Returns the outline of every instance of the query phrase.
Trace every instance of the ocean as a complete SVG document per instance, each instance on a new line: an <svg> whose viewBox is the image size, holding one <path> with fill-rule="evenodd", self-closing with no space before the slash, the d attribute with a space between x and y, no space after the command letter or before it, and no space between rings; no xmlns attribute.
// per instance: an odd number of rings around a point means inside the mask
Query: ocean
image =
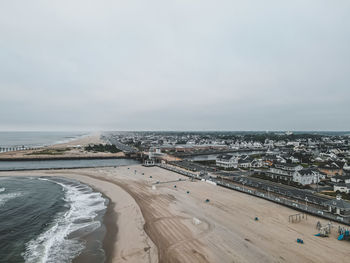
<svg viewBox="0 0 350 263"><path fill-rule="evenodd" d="M74 180L60 177L41 177L25 176L25 171L22 177L8 176L7 171L17 170L67 168L117 166L135 164L139 162L128 159L96 159L94 160L58 160L36 161L0 161L0 221L0 263L19 263L23 262L32 263L99 263L105 262L105 251L103 245L106 229L103 222L109 200L89 186ZM0 132L0 147L14 147L19 146L32 147L48 145L69 141L87 134L81 133L55 132Z"/></svg>
<svg viewBox="0 0 350 263"><path fill-rule="evenodd" d="M89 134L85 132L0 132L0 148L4 148L21 147L23 146L28 147L37 147L50 145L58 143L63 143L68 142L77 138Z"/></svg>
<svg viewBox="0 0 350 263"><path fill-rule="evenodd" d="M139 162L135 160L131 159L83 159L81 160L53 160L31 161L0 161L0 171L31 170L47 169L76 168L101 167L107 167L118 166L139 164Z"/></svg>
<svg viewBox="0 0 350 263"><path fill-rule="evenodd" d="M50 262L71 262L77 256L85 258L84 262L104 262L105 258L103 247L103 240L105 229L102 220L108 204L108 199L104 198L101 193L95 192L92 188L77 181L56 177L0 177L0 262L13 263L27 262L31 263ZM94 238L86 238L90 235L94 235Z"/></svg>

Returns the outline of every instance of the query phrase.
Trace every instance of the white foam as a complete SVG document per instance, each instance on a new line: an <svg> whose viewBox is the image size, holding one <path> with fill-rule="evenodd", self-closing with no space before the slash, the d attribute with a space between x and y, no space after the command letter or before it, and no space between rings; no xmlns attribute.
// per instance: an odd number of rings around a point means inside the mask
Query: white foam
<svg viewBox="0 0 350 263"><path fill-rule="evenodd" d="M0 193L5 191L5 188L0 188Z"/></svg>
<svg viewBox="0 0 350 263"><path fill-rule="evenodd" d="M97 220L95 220L98 211L100 211L106 208L105 201L101 193L93 192L89 186L78 184L67 184L56 181L43 178L39 179L50 181L60 185L65 192L65 200L69 206L69 210L58 215L49 229L39 235L36 239L32 240L26 244L26 251L23 255L26 263L36 263L43 262L47 263L66 262L71 262L84 248L84 242L77 238L76 236L78 232L80 238L81 237L92 232L100 227L101 223Z"/></svg>
<svg viewBox="0 0 350 263"><path fill-rule="evenodd" d="M0 206L4 205L8 201L21 196L23 195L23 193L15 192L13 193L1 194L0 197ZM5 189L2 191L0 191L0 192L4 192L6 188L2 188L0 189Z"/></svg>

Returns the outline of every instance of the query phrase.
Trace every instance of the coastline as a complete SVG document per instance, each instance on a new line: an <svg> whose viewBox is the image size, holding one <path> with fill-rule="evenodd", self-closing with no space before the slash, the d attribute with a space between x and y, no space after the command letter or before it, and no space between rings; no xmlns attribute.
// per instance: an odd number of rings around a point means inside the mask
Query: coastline
<svg viewBox="0 0 350 263"><path fill-rule="evenodd" d="M0 176L33 176L37 177L44 176L51 176L64 177L77 180L82 183L88 185L96 191L101 193L110 200L105 214L103 218L103 222L106 228L106 234L103 241L103 247L105 251L106 259L106 263L123 262L158 262L157 253L157 248L144 231L143 227L145 223L139 207L132 197L120 187L109 180L97 177L87 173L92 170L97 171L102 168L83 168L85 169L51 170L40 170L14 171L8 172L4 171L0 171ZM73 262L78 263L84 262L77 257Z"/></svg>
<svg viewBox="0 0 350 263"><path fill-rule="evenodd" d="M103 144L104 142L100 137L100 133L93 133L91 134L83 135L77 138L75 138L67 142L58 143L58 142L51 145L41 147L36 149L28 150L23 150L4 152L0 152L0 161L30 161L53 160L65 160L88 159L111 159L126 158L125 154L122 152L115 153L103 152L89 152L85 151L84 147L93 144Z"/></svg>
<svg viewBox="0 0 350 263"><path fill-rule="evenodd" d="M115 210L115 206L116 204L111 199L107 197L109 199L109 203L107 209L107 210L104 216L103 222L106 228L106 233L103 242L103 248L105 252L105 263L113 263L114 245L117 241L118 227L118 219L117 214Z"/></svg>
<svg viewBox="0 0 350 263"><path fill-rule="evenodd" d="M113 168L91 168L71 170L56 170L16 172L0 172L0 175L13 176L19 175L40 176L55 176L71 178L89 185L109 198L113 202L109 208L113 210L117 218L113 218L113 214L105 214L108 231L113 227L117 227L117 235L106 236L105 241L106 254L109 254L107 262L257 262L347 262L349 243L337 241L336 230L339 224L334 225L333 232L329 238L322 238L314 236L317 231L314 227L319 220L323 225L329 222L317 217L308 215L308 219L297 223L288 223L288 215L299 213L292 209L238 192L223 188L199 181L191 181L181 175L156 167L144 167L140 165L132 165ZM301 245L296 242L296 238L302 238L305 242ZM153 188L152 186L156 181L165 182ZM206 198L210 199L209 203L205 202ZM253 219L259 217L258 222Z"/></svg>

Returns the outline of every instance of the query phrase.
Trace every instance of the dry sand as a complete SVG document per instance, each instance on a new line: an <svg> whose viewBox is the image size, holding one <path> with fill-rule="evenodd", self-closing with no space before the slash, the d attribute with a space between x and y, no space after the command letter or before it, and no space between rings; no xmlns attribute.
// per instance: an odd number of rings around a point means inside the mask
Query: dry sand
<svg viewBox="0 0 350 263"><path fill-rule="evenodd" d="M336 240L337 224L334 224L333 234L328 238L322 238L313 236L318 232L315 228L317 222L326 223L328 221L308 215L308 220L297 223L288 223L288 216L299 212L271 202L241 193L199 181L191 182L185 177L156 167L148 168L139 165L114 168L102 168L50 171L2 172L0 175L46 175L65 176L89 184L109 197L115 205L114 209L117 214L118 233L110 262L271 262L349 262L350 252L350 242ZM152 183L177 180L180 178L186 180L155 185L157 189L152 189ZM297 238L304 239L304 245L296 242ZM259 221L255 221L254 217L259 217ZM111 236L109 242L114 242ZM204 202L208 197L209 203Z"/></svg>
<svg viewBox="0 0 350 263"><path fill-rule="evenodd" d="M102 144L105 142L100 139L100 133L93 133L95 134L86 135L68 142L56 144L49 146L38 148L40 149L32 150L12 151L8 152L0 153L0 158L3 159L13 160L16 159L26 159L30 160L35 159L44 159L81 158L109 158L116 157L120 158L126 155L122 152L116 153L112 153L96 152L98 153L90 152L85 152L84 147L90 144ZM57 154L43 154L39 152L46 151L54 151L59 149L64 149L65 151L61 153Z"/></svg>

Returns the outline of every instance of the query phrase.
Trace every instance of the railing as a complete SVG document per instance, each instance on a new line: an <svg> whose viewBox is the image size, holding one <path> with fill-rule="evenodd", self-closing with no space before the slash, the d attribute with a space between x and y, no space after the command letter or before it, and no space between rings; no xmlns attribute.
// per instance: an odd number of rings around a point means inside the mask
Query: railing
<svg viewBox="0 0 350 263"><path fill-rule="evenodd" d="M178 173L188 177L199 179L200 179L199 175L179 169L175 167L164 164L154 164L157 166L164 169Z"/></svg>
<svg viewBox="0 0 350 263"><path fill-rule="evenodd" d="M319 209L313 206L308 206L306 201L295 201L269 193L262 192L255 189L255 190L243 186L222 182L219 180L208 180L215 182L219 186L234 190L262 198L285 206L301 211L320 217L321 217L338 222L348 225L350 225L350 217L342 217L341 215L337 215L331 214L324 210ZM171 171L196 179L201 180L201 178L199 175L181 170L169 165L163 164L155 164L159 167Z"/></svg>
<svg viewBox="0 0 350 263"><path fill-rule="evenodd" d="M0 147L0 153L7 152L19 151L26 150L34 150L40 148L38 147L34 147L18 146L14 146L12 147Z"/></svg>
<svg viewBox="0 0 350 263"><path fill-rule="evenodd" d="M344 217L337 215L331 214L323 210L318 209L312 206L308 206L306 202L293 201L282 197L278 197L270 193L264 193L257 190L253 190L245 187L217 181L217 185L227 188L242 192L272 201L292 208L298 210L312 214L321 217L335 221L350 225L350 218Z"/></svg>

